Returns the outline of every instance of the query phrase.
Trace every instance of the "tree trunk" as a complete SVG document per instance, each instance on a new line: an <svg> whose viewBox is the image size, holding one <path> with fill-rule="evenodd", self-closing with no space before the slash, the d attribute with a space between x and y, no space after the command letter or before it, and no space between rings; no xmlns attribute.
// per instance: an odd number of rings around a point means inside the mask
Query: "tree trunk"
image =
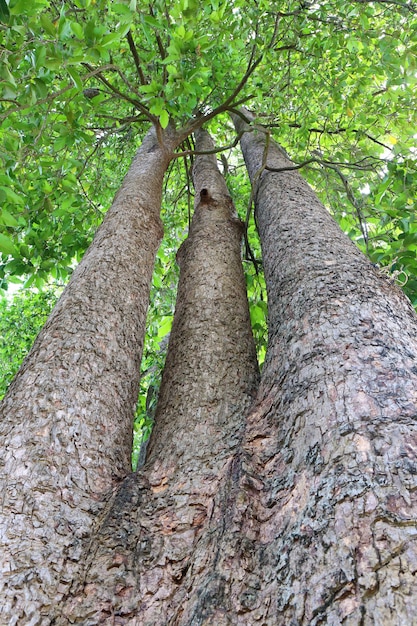
<svg viewBox="0 0 417 626"><path fill-rule="evenodd" d="M256 213L262 244L269 305L269 347L256 402L248 412L258 378L240 258L240 227L212 156L200 156L196 163L197 204L189 239L179 251L181 274L176 312L148 458L142 472L128 475L110 495L113 484L129 471L125 430L130 427L128 382L138 366L131 346L140 344L140 324L130 309L139 310L141 283L136 261L123 256L120 266L112 266L113 237L107 237L104 223L93 246L101 256L100 268L91 257L92 279L99 281L101 299L88 279L88 254L65 295L71 316L60 303L4 403L12 418L6 424L12 433L6 447L7 475L2 535L9 543L3 563L2 618L8 624L114 624L136 626L249 626L385 625L414 623L417 610L416 477L417 324L414 311L400 290L367 261L339 229L298 172L265 170L292 167L283 152L271 141L265 162L265 133L253 130L243 135L241 145L252 181L256 186ZM118 256L135 240L135 254L151 259L149 228L159 229L155 203L155 220L142 218L141 229L125 228L125 218L108 218L119 239ZM170 158L148 138L149 168L140 180L145 187ZM120 279L117 293L112 293L106 276ZM208 136L200 133L198 148L209 148ZM118 381L112 369L124 369ZM245 130L241 119L235 119L238 130ZM76 298L78 280L83 294Z"/></svg>
<svg viewBox="0 0 417 626"><path fill-rule="evenodd" d="M241 261L242 224L237 218L224 181L217 168L215 156L197 156L194 172L196 206L189 236L179 250L180 277L175 314L147 460L141 471L126 478L98 528L81 583L72 593L58 623L155 625L183 623L182 616L193 579L212 557L200 548L224 524L225 488L234 472L234 456L240 445L244 424L242 417L251 405L258 382L258 367L250 323L245 283ZM207 150L213 147L206 131L198 131L196 141L197 150Z"/></svg>
<svg viewBox="0 0 417 626"><path fill-rule="evenodd" d="M6 395L1 408L1 466L2 506L0 524L2 570L0 588L0 624L50 624L55 608L79 574L82 554L98 515L112 490L131 470L132 425L137 398L140 363L148 301L155 254L163 232L159 215L163 177L178 138L165 133L165 146L159 146L153 128L145 138L123 183L92 244L74 273L71 280Z"/></svg>
<svg viewBox="0 0 417 626"><path fill-rule="evenodd" d="M297 625L338 624L413 624L417 613L417 462L416 402L417 390L417 319L409 301L391 280L381 274L344 235L297 171L270 172L264 169L265 132L253 129L242 136L241 145L251 179L256 186L256 215L262 246L269 305L269 346L255 409L250 415L243 446L250 458L247 471L256 488L246 491L251 506L236 504L236 514L241 509L240 534L256 538L245 577L257 573L246 594L250 600L247 614L232 620L233 624ZM266 166L276 169L291 167L291 163L275 142L270 142ZM244 584L231 586L231 613L238 614L245 593ZM243 121L235 117L237 131L245 130ZM244 562L242 553L236 560L235 571Z"/></svg>

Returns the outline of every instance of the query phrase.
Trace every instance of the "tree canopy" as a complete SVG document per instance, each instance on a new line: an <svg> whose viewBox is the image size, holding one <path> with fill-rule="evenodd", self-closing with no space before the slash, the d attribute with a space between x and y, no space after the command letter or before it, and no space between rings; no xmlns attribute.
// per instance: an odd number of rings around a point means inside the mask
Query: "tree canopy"
<svg viewBox="0 0 417 626"><path fill-rule="evenodd" d="M3 290L12 281L40 288L48 282L64 283L88 245L150 123L161 129L171 124L184 129L185 140L166 177L163 207L165 238L157 257L144 368L148 376L171 324L177 276L174 253L186 235L191 211L190 167L195 149L191 132L204 122L215 137L223 169L240 215L247 222L246 270L252 319L261 360L265 349L265 304L259 243L251 210L251 191L236 145L236 136L228 114L243 104L254 111L271 136L282 145L338 221L340 225L382 271L402 285L413 304L417 305L417 223L414 207L417 179L415 136L417 63L417 10L410 0L369 2L365 0L316 2L288 0L275 8L268 0L167 0L110 2L103 0L0 0L0 74L1 78L0 179L0 279Z"/></svg>

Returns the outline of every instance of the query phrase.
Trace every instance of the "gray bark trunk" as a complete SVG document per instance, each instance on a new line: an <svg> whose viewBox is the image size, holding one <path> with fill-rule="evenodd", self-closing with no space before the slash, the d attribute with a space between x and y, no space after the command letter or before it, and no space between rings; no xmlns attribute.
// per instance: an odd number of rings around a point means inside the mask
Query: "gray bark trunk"
<svg viewBox="0 0 417 626"><path fill-rule="evenodd" d="M250 409L258 378L240 259L240 228L213 157L198 157L195 173L197 204L189 239L179 252L181 274L177 307L156 417L157 422L143 471L128 475L112 492L113 481L128 472L124 440L127 417L114 436L111 417L85 417L85 406L102 407L97 390L119 398L119 389L102 390L117 362L113 356L96 370L97 356L56 397L47 377L65 367L49 350L62 333L68 343L68 377L78 362L72 353L70 318L37 342L42 367L26 366L15 390L18 423L27 424L31 392L25 393L24 385L44 384L49 405L42 406L43 391L36 392L32 433L7 422L16 431L5 452L12 476L8 483L4 535L13 547L5 561L3 622L25 624L120 624L132 626L238 626L399 625L415 623L416 606L417 442L417 320L411 305L393 283L377 271L344 235L298 173L262 171L266 135L260 131L244 133L242 148L251 178L256 186L256 213L262 244L269 303L269 347L257 399ZM98 331L103 327L127 341L127 326L106 327L110 306L127 306L106 290L103 321L91 331L87 306L80 318L81 341L97 350L106 344ZM95 374L97 383L85 391L83 413L60 413L67 392ZM267 167L280 168L292 165L274 142L269 143ZM97 458L96 422L100 426L103 460ZM142 245L146 251L150 234L146 221ZM209 147L206 133L199 134L199 147ZM46 354L60 366L49 367ZM148 153L158 161L156 145ZM20 562L16 534L23 548ZM106 260L107 242L100 250Z"/></svg>
<svg viewBox="0 0 417 626"><path fill-rule="evenodd" d="M258 369L250 322L241 257L242 225L236 217L232 202L213 156L198 156L194 170L196 205L189 236L179 250L180 277L176 309L152 435L145 464L141 471L125 479L99 525L80 585L74 589L57 623L156 625L185 623L182 617L194 579L212 558L203 547L222 532L225 488L234 472L234 458L241 441L244 425L242 417L252 403L258 381ZM197 136L197 150L213 148L208 134L201 130Z"/></svg>
<svg viewBox="0 0 417 626"><path fill-rule="evenodd" d="M0 434L2 445L0 464L0 483L2 487L2 505L0 517L0 551L2 565L0 579L0 624L50 624L57 606L79 574L85 548L93 531L96 518L114 488L131 470L132 424L137 397L140 363L149 293L155 254L163 232L159 215L163 176L178 139L167 136L164 148L159 146L152 129L146 137L92 244L74 273L71 280L11 386L1 406Z"/></svg>
<svg viewBox="0 0 417 626"><path fill-rule="evenodd" d="M269 346L255 410L251 413L243 446L251 458L247 471L259 487L247 495L252 504L241 509L240 532L258 537L246 575L256 572L255 583L247 590L252 600L247 614L232 621L237 624L261 623L271 625L365 624L415 624L417 609L417 465L416 461L417 443L417 318L407 298L391 281L374 268L341 231L298 172L261 172L265 147L265 134L257 130L243 134L241 145L249 173L256 186L256 216L261 237L269 306ZM266 165L275 169L292 165L276 144L270 143ZM229 593L236 598L243 596L245 583ZM242 120L236 118L237 131L245 129ZM238 601L230 611L239 612Z"/></svg>

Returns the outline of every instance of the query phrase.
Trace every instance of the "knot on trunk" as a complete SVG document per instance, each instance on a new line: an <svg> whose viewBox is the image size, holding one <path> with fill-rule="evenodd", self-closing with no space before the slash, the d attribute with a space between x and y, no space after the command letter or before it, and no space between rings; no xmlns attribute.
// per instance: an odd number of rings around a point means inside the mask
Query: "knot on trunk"
<svg viewBox="0 0 417 626"><path fill-rule="evenodd" d="M211 194L207 188L203 188L200 192L200 202L203 204L207 204L211 202L212 200Z"/></svg>

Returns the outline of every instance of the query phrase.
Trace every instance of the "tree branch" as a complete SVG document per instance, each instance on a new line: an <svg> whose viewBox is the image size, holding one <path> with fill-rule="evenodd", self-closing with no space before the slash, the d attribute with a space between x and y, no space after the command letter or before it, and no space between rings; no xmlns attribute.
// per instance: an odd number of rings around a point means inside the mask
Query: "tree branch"
<svg viewBox="0 0 417 626"><path fill-rule="evenodd" d="M122 79L129 87L133 91L137 93L124 76L120 69L116 66L110 65L100 69L96 71L96 75L98 79L114 93L124 100L132 104L152 122L156 127L159 123L158 120L155 116L150 113L146 107L141 104L141 102L124 94L105 78L102 74L103 69L112 70L118 73ZM92 70L91 66L87 63L82 63L86 68Z"/></svg>
<svg viewBox="0 0 417 626"><path fill-rule="evenodd" d="M324 165L336 172L343 184L346 194L347 198L354 208L358 217L359 225L362 235L364 239L366 250L368 257L370 257L368 234L366 223L363 217L361 208L355 197L348 180L343 174L340 170L338 166L334 164L328 163Z"/></svg>
<svg viewBox="0 0 417 626"><path fill-rule="evenodd" d="M335 134L340 134L346 132L350 132L358 134L362 134L373 142L388 150L392 149L391 147L383 143L368 133L362 130L346 128L346 127L341 128L333 130L329 130L324 128L313 128L315 127L307 129L311 133L326 134L330 135ZM273 123L264 125L268 128L275 128L280 127L280 123ZM291 123L287 125L291 128L302 128L302 125L297 123ZM239 115L238 110L233 112ZM244 119L244 117L240 116Z"/></svg>
<svg viewBox="0 0 417 626"><path fill-rule="evenodd" d="M136 67L139 78L142 85L146 85L147 83L145 76L143 72L138 52L132 36L131 31L128 31L127 36L126 34L127 39Z"/></svg>
<svg viewBox="0 0 417 626"><path fill-rule="evenodd" d="M415 9L414 3L407 3L409 4L399 1L401 0L352 0L355 2L361 4L366 4L370 3L377 4L390 4L398 6L407 10L413 13L416 13L416 7Z"/></svg>
<svg viewBox="0 0 417 626"><path fill-rule="evenodd" d="M159 52L162 60L166 58L167 54L165 48L161 39L158 33L155 30L155 36ZM163 83L165 86L167 79L167 70L165 64L163 67ZM152 4L149 4L149 8L151 16L155 18L155 15L153 9ZM166 15L166 16L168 24L169 24L169 14Z"/></svg>
<svg viewBox="0 0 417 626"><path fill-rule="evenodd" d="M289 166L280 168L273 168L267 165L263 168L268 171L275 172L280 172L297 170L302 168L312 163L316 163L328 167L340 167L350 169L355 169L364 171L369 170L375 170L371 165L361 165L361 161L353 163L337 162L330 161L319 158L313 157L308 159L301 163L297 164L293 166Z"/></svg>
<svg viewBox="0 0 417 626"><path fill-rule="evenodd" d="M199 155L209 155L218 153L235 147L238 143L244 132L240 132L233 142L225 146L219 148L215 148L207 151L197 151L192 149L176 153L173 158L176 159L180 157L183 157Z"/></svg>

